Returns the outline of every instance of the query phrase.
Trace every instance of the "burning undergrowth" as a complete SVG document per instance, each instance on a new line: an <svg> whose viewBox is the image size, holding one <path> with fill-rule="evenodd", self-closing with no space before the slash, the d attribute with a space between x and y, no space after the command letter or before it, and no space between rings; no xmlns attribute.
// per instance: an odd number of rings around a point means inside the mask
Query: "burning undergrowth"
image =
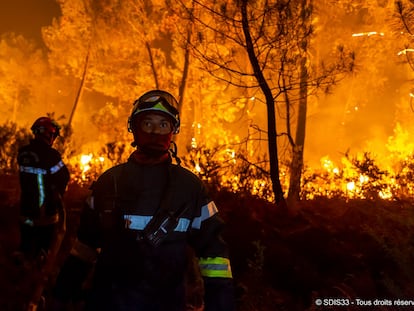
<svg viewBox="0 0 414 311"><path fill-rule="evenodd" d="M302 181L300 197L303 201L318 198L327 198L358 199L410 200L414 193L413 173L414 165L414 155L408 150L409 145L395 139L389 142L391 152L386 162L381 158L376 157L374 153L366 152L355 154L345 153L341 159L340 163L335 163L327 156L320 159L320 167L305 166L302 173ZM241 192L246 193L270 202L274 200L268 166L268 161L265 155L252 154L252 150L227 145L209 146L200 144L195 147L190 147L181 157L183 165L191 170L203 180L214 188L235 193ZM70 135L57 142L56 148L63 154L64 160L70 169L72 182L85 186L89 185L105 170L110 167L126 160L133 149L128 141L122 141L100 144L91 151L78 153ZM17 172L17 165L16 158L18 147L28 141L31 135L27 130L18 127L13 123L6 123L0 127L0 153L1 157L0 172L8 174ZM283 190L289 189L289 167L282 160L279 167L279 174ZM397 148L395 141L402 146Z"/></svg>

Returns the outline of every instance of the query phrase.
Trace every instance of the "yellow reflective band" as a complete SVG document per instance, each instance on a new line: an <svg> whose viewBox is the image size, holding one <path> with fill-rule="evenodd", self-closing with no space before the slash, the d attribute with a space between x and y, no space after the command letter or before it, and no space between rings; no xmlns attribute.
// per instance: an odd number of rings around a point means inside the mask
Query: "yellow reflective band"
<svg viewBox="0 0 414 311"><path fill-rule="evenodd" d="M202 276L207 277L232 278L232 274L229 259L222 257L209 257L207 258L201 258L199 259L199 263L201 274Z"/></svg>
<svg viewBox="0 0 414 311"><path fill-rule="evenodd" d="M152 108L142 108L140 109L138 108L137 112L151 110L156 110L164 112L170 115L171 115L171 112L161 103L163 102L158 102L158 103L152 106L150 107Z"/></svg>
<svg viewBox="0 0 414 311"><path fill-rule="evenodd" d="M169 111L163 106L161 102L157 103L157 104L153 106L153 108L157 109L167 112Z"/></svg>

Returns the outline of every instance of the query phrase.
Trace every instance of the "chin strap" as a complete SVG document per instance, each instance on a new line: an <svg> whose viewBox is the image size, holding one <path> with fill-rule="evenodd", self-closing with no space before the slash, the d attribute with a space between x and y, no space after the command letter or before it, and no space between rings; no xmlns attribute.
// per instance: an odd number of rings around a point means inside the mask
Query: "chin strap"
<svg viewBox="0 0 414 311"><path fill-rule="evenodd" d="M176 160L178 166L179 165L181 164L181 160L178 156L177 151L178 153L178 149L176 143L173 141L171 141L171 146L169 150L170 153L172 157Z"/></svg>

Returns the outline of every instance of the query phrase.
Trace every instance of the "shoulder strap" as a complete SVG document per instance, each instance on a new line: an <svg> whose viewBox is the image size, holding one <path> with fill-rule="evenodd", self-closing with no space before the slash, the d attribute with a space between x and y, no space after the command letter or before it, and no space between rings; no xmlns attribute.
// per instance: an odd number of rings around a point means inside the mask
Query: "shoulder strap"
<svg viewBox="0 0 414 311"><path fill-rule="evenodd" d="M142 238L155 248L172 232L173 232L178 223L180 216L185 212L187 208L185 207L174 210L171 207L171 203L173 191L176 181L176 173L174 172L175 168L171 163L168 168L168 178L167 185L160 203L160 206L156 214L152 218L151 220L144 229Z"/></svg>

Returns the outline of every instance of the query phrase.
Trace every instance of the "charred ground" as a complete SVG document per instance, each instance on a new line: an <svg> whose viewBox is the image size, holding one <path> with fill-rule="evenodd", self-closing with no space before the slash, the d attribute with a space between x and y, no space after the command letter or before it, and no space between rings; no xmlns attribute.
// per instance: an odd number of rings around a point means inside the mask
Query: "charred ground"
<svg viewBox="0 0 414 311"><path fill-rule="evenodd" d="M372 302L376 299L405 300L414 299L414 211L414 202L398 202L358 200L348 201L323 198L311 201L301 202L297 213L293 214L278 210L275 206L265 201L240 194L224 193L215 193L214 198L226 222L225 237L230 247L234 278L236 283L239 311L312 310L338 310L338 308L320 307L315 306L315 299L340 298ZM27 272L8 256L16 249L19 240L18 225L18 189L16 176L0 176L0 310L18 310L24 297L30 289L30 283L23 281ZM79 213L88 192L86 188L71 184L64 198L67 210L67 234L58 263L65 257L73 239ZM374 310L402 310L396 307L382 306ZM355 306L341 307L340 310L360 310ZM401 309L409 310L410 306Z"/></svg>

